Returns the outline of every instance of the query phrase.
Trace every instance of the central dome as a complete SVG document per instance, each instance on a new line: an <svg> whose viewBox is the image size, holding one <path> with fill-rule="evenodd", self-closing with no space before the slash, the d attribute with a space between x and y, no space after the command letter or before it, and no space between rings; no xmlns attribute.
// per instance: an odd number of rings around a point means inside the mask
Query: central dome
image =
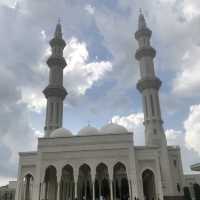
<svg viewBox="0 0 200 200"><path fill-rule="evenodd" d="M120 125L112 123L110 123L104 126L100 129L100 132L104 134L117 134L124 133L128 133L128 130L124 127Z"/></svg>
<svg viewBox="0 0 200 200"><path fill-rule="evenodd" d="M70 130L63 128L57 128L59 129L55 129L51 134L50 137L56 138L57 137L69 137L73 136L73 135Z"/></svg>
<svg viewBox="0 0 200 200"><path fill-rule="evenodd" d="M78 133L78 135L82 136L91 135L95 135L99 134L99 130L96 128L89 125L87 126L82 128Z"/></svg>

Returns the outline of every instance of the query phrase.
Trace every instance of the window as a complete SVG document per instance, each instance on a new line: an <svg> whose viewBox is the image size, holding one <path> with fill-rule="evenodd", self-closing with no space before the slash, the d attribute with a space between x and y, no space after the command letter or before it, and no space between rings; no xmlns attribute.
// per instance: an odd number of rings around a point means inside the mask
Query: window
<svg viewBox="0 0 200 200"><path fill-rule="evenodd" d="M54 121L53 120L53 103L51 101L50 106L50 122Z"/></svg>
<svg viewBox="0 0 200 200"><path fill-rule="evenodd" d="M59 122L59 103L57 101L56 106L56 118L58 124Z"/></svg>
<svg viewBox="0 0 200 200"><path fill-rule="evenodd" d="M176 168L177 166L177 160L173 160L173 163Z"/></svg>
<svg viewBox="0 0 200 200"><path fill-rule="evenodd" d="M177 191L180 192L181 190L179 183L177 183Z"/></svg>
<svg viewBox="0 0 200 200"><path fill-rule="evenodd" d="M153 97L154 96L150 95L150 99L151 105L152 116L156 115L155 114L153 101Z"/></svg>
<svg viewBox="0 0 200 200"><path fill-rule="evenodd" d="M148 110L147 101L147 97L145 95L145 109L146 115L148 118Z"/></svg>

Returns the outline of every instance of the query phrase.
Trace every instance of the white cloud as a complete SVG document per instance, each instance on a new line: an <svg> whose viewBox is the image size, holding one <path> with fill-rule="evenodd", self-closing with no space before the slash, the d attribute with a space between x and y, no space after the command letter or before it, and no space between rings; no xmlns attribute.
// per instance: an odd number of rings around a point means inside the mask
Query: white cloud
<svg viewBox="0 0 200 200"><path fill-rule="evenodd" d="M92 87L94 83L103 78L104 76L107 72L112 70L112 63L108 61L89 62L89 53L87 49L87 46L85 42L81 42L76 38L72 37L69 41L64 51L64 55L68 64L64 71L64 80L67 91L68 90L78 95L84 95L87 90Z"/></svg>
<svg viewBox="0 0 200 200"><path fill-rule="evenodd" d="M21 102L25 102L27 104L27 108L31 110L32 111L39 113L41 113L42 109L44 109L46 106L46 99L41 91L42 88L34 88L26 87L21 87L22 95L22 97Z"/></svg>
<svg viewBox="0 0 200 200"><path fill-rule="evenodd" d="M117 115L112 117L112 122L123 126L127 128L130 131L134 133L134 141L136 145L139 145L144 144L144 131L143 122L144 118L143 113L133 113L127 116L119 116Z"/></svg>
<svg viewBox="0 0 200 200"><path fill-rule="evenodd" d="M165 131L165 133L168 145L178 145L180 144L180 140L183 140L181 139L185 136L184 135L180 130L168 129Z"/></svg>
<svg viewBox="0 0 200 200"><path fill-rule="evenodd" d="M200 105L194 105L190 107L190 111L189 115L187 119L184 123L185 133L186 131L185 140L186 144L189 149L192 149L196 151L200 156Z"/></svg>
<svg viewBox="0 0 200 200"><path fill-rule="evenodd" d="M84 9L90 14L93 15L95 13L95 9L91 4L87 4Z"/></svg>
<svg viewBox="0 0 200 200"><path fill-rule="evenodd" d="M2 3L2 5L6 5L12 8L14 8L16 5L18 0L1 0L0 2L0 6Z"/></svg>
<svg viewBox="0 0 200 200"><path fill-rule="evenodd" d="M182 58L182 64L181 71L177 73L176 77L173 82L173 93L178 95L181 96L195 96L200 94L194 92L200 89L200 81L199 77L200 71L200 61L197 59L199 54L200 54L200 50L199 46L193 46L191 50L190 48L190 51L186 51Z"/></svg>
<svg viewBox="0 0 200 200"><path fill-rule="evenodd" d="M117 115L112 117L112 122L115 123L116 123L125 127L130 131L134 131L134 129L139 127L141 126L144 119L143 113L134 113L136 114L131 114L127 116L117 116Z"/></svg>
<svg viewBox="0 0 200 200"><path fill-rule="evenodd" d="M190 20L199 15L200 13L199 8L200 10L200 5L198 0L185 0L183 4L183 12L187 18L188 19Z"/></svg>

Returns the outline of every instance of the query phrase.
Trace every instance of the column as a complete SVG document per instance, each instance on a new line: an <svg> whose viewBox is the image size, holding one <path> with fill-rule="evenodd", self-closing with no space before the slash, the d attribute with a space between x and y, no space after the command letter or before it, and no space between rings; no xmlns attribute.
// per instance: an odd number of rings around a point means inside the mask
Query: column
<svg viewBox="0 0 200 200"><path fill-rule="evenodd" d="M77 181L74 182L75 186L74 184L75 188L75 200L77 200Z"/></svg>
<svg viewBox="0 0 200 200"><path fill-rule="evenodd" d="M42 183L40 181L39 186L39 200L41 200L42 187Z"/></svg>
<svg viewBox="0 0 200 200"><path fill-rule="evenodd" d="M111 200L113 200L113 181L114 180L110 179L110 196Z"/></svg>
<svg viewBox="0 0 200 200"><path fill-rule="evenodd" d="M57 184L57 200L60 200L60 181L58 181Z"/></svg>
<svg viewBox="0 0 200 200"><path fill-rule="evenodd" d="M78 198L78 191L77 193L78 188L77 190L78 184L78 176L79 170L77 166L75 166L74 169L74 188L75 194L73 195L75 195L74 199L77 200Z"/></svg>
<svg viewBox="0 0 200 200"><path fill-rule="evenodd" d="M92 193L93 195L92 194L93 200L95 200L95 181L93 179L92 184Z"/></svg>

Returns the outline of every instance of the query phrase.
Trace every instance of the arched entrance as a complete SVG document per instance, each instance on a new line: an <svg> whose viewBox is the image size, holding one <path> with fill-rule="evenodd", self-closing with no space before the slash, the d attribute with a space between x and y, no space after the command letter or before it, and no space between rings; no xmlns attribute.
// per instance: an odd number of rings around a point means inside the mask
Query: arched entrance
<svg viewBox="0 0 200 200"><path fill-rule="evenodd" d="M33 183L34 179L32 175L30 174L28 174L24 177L23 182L23 198L21 199L26 200L32 200L33 190Z"/></svg>
<svg viewBox="0 0 200 200"><path fill-rule="evenodd" d="M45 176L45 180L44 178L45 186L45 199L52 200L56 200L57 194L57 181L56 168L54 166L50 166L46 169Z"/></svg>
<svg viewBox="0 0 200 200"><path fill-rule="evenodd" d="M156 199L155 184L155 180L154 173L150 170L149 169L145 170L142 174L143 188L144 196L145 200L154 200Z"/></svg>
<svg viewBox="0 0 200 200"><path fill-rule="evenodd" d="M58 200L73 200L74 198L74 179L73 170L72 166L68 165L67 165L63 167L62 172L60 188L60 199Z"/></svg>
<svg viewBox="0 0 200 200"><path fill-rule="evenodd" d="M114 172L113 183L114 199L127 200L128 200L129 196L129 185L127 175L126 169L125 165L119 162L114 167Z"/></svg>
<svg viewBox="0 0 200 200"><path fill-rule="evenodd" d="M101 200L110 200L110 195L109 178L108 169L106 165L102 163L98 165L96 169L95 187L95 198Z"/></svg>
<svg viewBox="0 0 200 200"><path fill-rule="evenodd" d="M90 168L87 164L83 164L79 169L78 184L78 200L92 200L92 185L91 172Z"/></svg>

